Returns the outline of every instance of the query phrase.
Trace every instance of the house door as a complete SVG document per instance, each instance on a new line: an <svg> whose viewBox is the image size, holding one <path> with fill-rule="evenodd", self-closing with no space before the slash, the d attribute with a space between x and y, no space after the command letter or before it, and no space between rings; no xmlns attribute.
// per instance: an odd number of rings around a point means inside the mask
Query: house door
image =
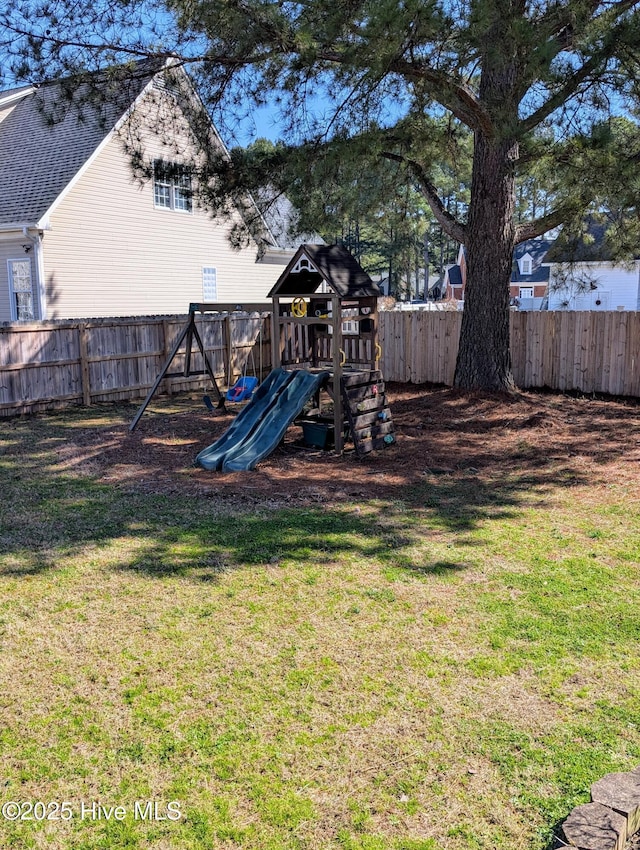
<svg viewBox="0 0 640 850"><path fill-rule="evenodd" d="M37 317L37 307L33 287L32 270L30 258L15 260L8 260L9 283L11 298L11 310L12 320L23 321L34 321Z"/></svg>

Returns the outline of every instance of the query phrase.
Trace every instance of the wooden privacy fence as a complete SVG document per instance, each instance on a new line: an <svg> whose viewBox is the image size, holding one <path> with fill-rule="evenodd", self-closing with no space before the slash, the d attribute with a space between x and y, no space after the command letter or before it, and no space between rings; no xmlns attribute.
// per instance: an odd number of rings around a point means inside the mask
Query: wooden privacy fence
<svg viewBox="0 0 640 850"><path fill-rule="evenodd" d="M143 398L158 375L186 320L187 316L169 316L40 323L0 327L0 416L49 409L63 405ZM264 314L199 314L196 322L215 375L224 384L233 381L246 367L261 378L270 370L271 350L269 316ZM200 352L194 346L190 371L203 374L165 379L162 389L168 393L206 387L208 382ZM184 353L179 352L171 369L176 373L184 368Z"/></svg>
<svg viewBox="0 0 640 850"><path fill-rule="evenodd" d="M538 311L515 311L510 314L512 363L515 382L521 388L548 388L562 391L571 390L640 397L640 312ZM403 312L380 312L380 332L382 351L381 367L386 380L417 383L430 382L451 385L453 381L462 316L460 312Z"/></svg>
<svg viewBox="0 0 640 850"><path fill-rule="evenodd" d="M528 311L511 313L511 343L514 377L517 385L526 388L547 387L559 390L575 390L636 397L640 397L640 312L560 311L539 312Z"/></svg>
<svg viewBox="0 0 640 850"><path fill-rule="evenodd" d="M453 385L453 381L462 314L456 311L387 311L379 313L379 339L382 352L380 366L386 381L391 381Z"/></svg>
<svg viewBox="0 0 640 850"><path fill-rule="evenodd" d="M187 317L171 316L41 323L0 327L0 417L64 405L143 398L153 383ZM640 312L544 312L525 311L511 313L511 346L515 382L522 388L542 387L640 397ZM462 316L460 312L380 312L381 368L387 381L452 385ZM215 374L222 384L232 383L247 365L248 373L264 377L271 367L270 317L266 313L199 314L196 321ZM168 393L206 387L207 379L202 368L202 375L167 379L160 388ZM202 366L202 357L194 347L191 369L197 372ZM181 371L185 356L178 354L171 371Z"/></svg>

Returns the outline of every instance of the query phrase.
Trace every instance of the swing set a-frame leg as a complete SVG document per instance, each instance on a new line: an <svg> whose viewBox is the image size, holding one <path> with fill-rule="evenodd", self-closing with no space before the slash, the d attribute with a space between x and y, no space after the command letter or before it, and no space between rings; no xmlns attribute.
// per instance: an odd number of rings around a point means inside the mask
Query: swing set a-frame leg
<svg viewBox="0 0 640 850"><path fill-rule="evenodd" d="M192 331L201 353L206 370L214 389L214 394L217 399L217 408L223 410L225 409L225 397L220 391L214 374L208 358L205 352L203 343L194 321Z"/></svg>
<svg viewBox="0 0 640 850"><path fill-rule="evenodd" d="M225 400L219 389L212 369L199 333L195 324L195 314L190 312L189 319L181 331L162 369L137 412L129 427L129 431L133 432L164 377L188 377L192 374L190 370L192 340L194 336L202 356L207 373L212 382L214 393L217 398L217 407L224 410ZM183 373L167 373L185 338L187 338L187 349L185 353L185 367Z"/></svg>

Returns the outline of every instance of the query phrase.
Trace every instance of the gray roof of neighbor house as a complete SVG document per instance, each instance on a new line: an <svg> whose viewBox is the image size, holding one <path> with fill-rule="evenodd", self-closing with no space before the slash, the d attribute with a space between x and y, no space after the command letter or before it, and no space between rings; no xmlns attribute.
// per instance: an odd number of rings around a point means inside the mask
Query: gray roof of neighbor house
<svg viewBox="0 0 640 850"><path fill-rule="evenodd" d="M513 284L525 284L548 283L550 276L550 268L547 266L535 268L530 274L521 274L517 267L512 271L511 282Z"/></svg>
<svg viewBox="0 0 640 850"><path fill-rule="evenodd" d="M547 262L547 253L552 245L552 241L541 239L532 239L517 245L514 251L511 283L518 283L523 284L546 283L549 281L550 271L549 267L540 265L544 262ZM527 254L531 255L532 261L531 270L531 274L521 274L518 261Z"/></svg>
<svg viewBox="0 0 640 850"><path fill-rule="evenodd" d="M554 244L552 240L537 238L518 243L514 251L514 258L517 260L528 254L532 257L534 267L538 266L545 261L545 257L550 247Z"/></svg>
<svg viewBox="0 0 640 850"><path fill-rule="evenodd" d="M316 233L297 234L297 213L291 201L285 195L269 186L259 190L255 195L258 206L266 223L278 246L283 249L296 249L303 243L325 244L323 239Z"/></svg>
<svg viewBox="0 0 640 850"><path fill-rule="evenodd" d="M109 133L161 67L159 60L145 60L136 64L134 71L115 81L94 74L91 85L81 81L74 91L71 80L43 84L35 88L24 87L24 95L0 122L0 226L14 224L35 224L41 220L61 193ZM0 104L16 97L20 89L0 93ZM109 97L91 97L92 90L95 94L107 93Z"/></svg>
<svg viewBox="0 0 640 850"><path fill-rule="evenodd" d="M452 286L458 287L463 285L462 271L460 265L454 264L447 269L448 282Z"/></svg>
<svg viewBox="0 0 640 850"><path fill-rule="evenodd" d="M382 294L380 289L372 280L346 248L336 245L303 244L298 250L267 296L307 296L315 294L323 279L340 298L378 297ZM317 272L304 271L293 273L298 261L304 255L311 261Z"/></svg>
<svg viewBox="0 0 640 850"><path fill-rule="evenodd" d="M549 250L546 258L546 262L559 263L590 262L606 262L616 260L615 251L607 234L612 222L599 216L589 216L585 219L583 232L577 235L562 231ZM636 258L640 256L640 252L635 252Z"/></svg>

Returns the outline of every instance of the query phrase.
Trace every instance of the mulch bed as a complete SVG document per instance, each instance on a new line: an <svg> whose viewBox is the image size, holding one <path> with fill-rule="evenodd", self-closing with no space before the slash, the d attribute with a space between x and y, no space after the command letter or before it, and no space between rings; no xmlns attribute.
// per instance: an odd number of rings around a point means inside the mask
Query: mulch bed
<svg viewBox="0 0 640 850"><path fill-rule="evenodd" d="M125 425L77 428L67 451L80 462L90 448L92 470L101 479L136 492L175 493L274 505L378 499L411 499L412 488L435 477L519 480L523 486L544 486L561 481L566 485L636 482L640 477L640 401L634 400L579 398L558 394L523 392L512 398L487 394L465 395L448 388L390 384L387 388L397 436L396 444L359 460L351 449L341 458L331 452L303 448L301 428L290 427L283 444L252 472L230 473L209 472L192 465L197 452L219 438L233 420L232 413L210 414L199 399L156 401L132 435Z"/></svg>

